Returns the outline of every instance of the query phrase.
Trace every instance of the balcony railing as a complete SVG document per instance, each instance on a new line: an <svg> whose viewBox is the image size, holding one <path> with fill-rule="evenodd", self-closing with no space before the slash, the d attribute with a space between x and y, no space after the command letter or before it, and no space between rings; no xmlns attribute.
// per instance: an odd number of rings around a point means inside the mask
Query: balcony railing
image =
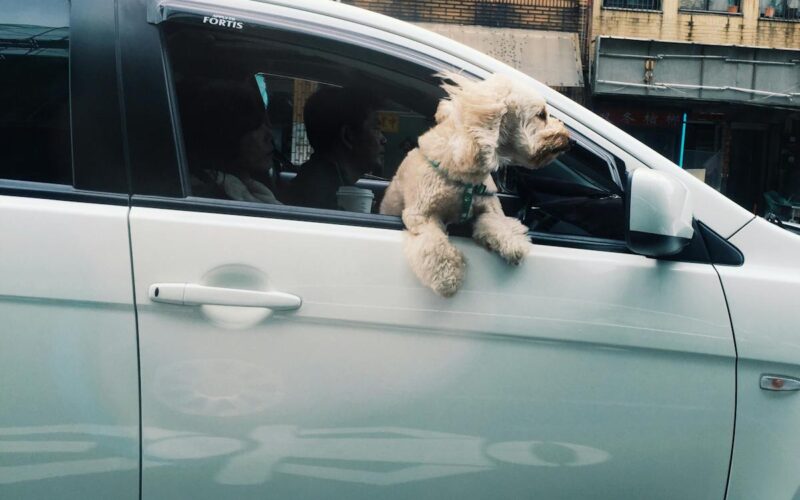
<svg viewBox="0 0 800 500"><path fill-rule="evenodd" d="M680 0L680 10L719 12L738 13L740 10L739 0Z"/></svg>
<svg viewBox="0 0 800 500"><path fill-rule="evenodd" d="M661 4L661 0L603 0L603 6L607 8L617 8L641 10L647 10L660 11L662 7Z"/></svg>

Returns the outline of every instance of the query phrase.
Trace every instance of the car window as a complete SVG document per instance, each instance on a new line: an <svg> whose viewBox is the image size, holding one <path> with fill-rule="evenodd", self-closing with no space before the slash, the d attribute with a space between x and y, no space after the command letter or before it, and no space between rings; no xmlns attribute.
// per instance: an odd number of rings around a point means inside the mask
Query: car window
<svg viewBox="0 0 800 500"><path fill-rule="evenodd" d="M0 178L63 184L72 184L72 169L70 145L69 86L69 0L0 0Z"/></svg>
<svg viewBox="0 0 800 500"><path fill-rule="evenodd" d="M286 43L279 32L272 38L255 38L243 33L222 32L218 29L167 22L166 39L182 133L188 194L195 197L302 206L321 209L360 209L376 214L383 191L408 151L416 147L416 138L430 127L438 100L443 94L431 70L408 65L404 68L394 67L388 57L376 53L346 55L323 43L318 47ZM326 163L328 156L317 155L312 143L317 140L319 149L339 140L336 123L349 124L357 137L340 139L353 142L365 150L363 136L381 136L380 150L374 152L375 161L363 161L365 167L355 172L347 172L347 165ZM370 203L342 206L332 186L349 184L347 175L354 175L362 194L371 195ZM248 148L261 158L259 168L248 169L244 151ZM370 110L369 114L348 116L350 108ZM310 119L315 131L307 130L306 119ZM252 141L245 136L256 136Z"/></svg>
<svg viewBox="0 0 800 500"><path fill-rule="evenodd" d="M407 152L416 147L417 138L434 124L434 113L443 94L435 70L372 51L283 32L234 30L184 21L163 23L182 134L185 160L186 195L193 197L248 202L273 206L296 205L327 210L333 209L377 213L383 193ZM585 139L544 169L533 171L508 166L496 175L505 213L521 218L534 232L624 240L624 220L619 163ZM336 90L355 89L379 99L373 122L385 139L380 163L361 173L356 187L369 192L357 201L343 203L309 181L315 169L323 170L314 161L314 132L307 129L308 110L316 95L329 94L334 100L346 98ZM257 134L262 158L261 168L242 173L242 136ZM315 181L335 184L341 182L341 173L329 168L328 175L317 175ZM327 119L345 111L335 107L324 108Z"/></svg>
<svg viewBox="0 0 800 500"><path fill-rule="evenodd" d="M622 162L579 137L574 147L543 168L535 170L527 170L515 167L508 168L501 175L502 184L506 191L516 194L520 200L517 214L533 232L619 240L624 240L625 223L623 191L621 177L625 174Z"/></svg>

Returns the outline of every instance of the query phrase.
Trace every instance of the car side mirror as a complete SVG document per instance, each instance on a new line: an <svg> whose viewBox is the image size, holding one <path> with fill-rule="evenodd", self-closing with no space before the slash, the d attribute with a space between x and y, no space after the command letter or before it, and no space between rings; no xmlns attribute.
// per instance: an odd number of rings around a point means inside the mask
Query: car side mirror
<svg viewBox="0 0 800 500"><path fill-rule="evenodd" d="M693 212L688 189L678 180L667 174L647 168L638 168L629 175L626 203L627 226L626 231L626 242L629 249L637 254L653 257L669 256L680 252L692 239L694 232L692 224Z"/></svg>

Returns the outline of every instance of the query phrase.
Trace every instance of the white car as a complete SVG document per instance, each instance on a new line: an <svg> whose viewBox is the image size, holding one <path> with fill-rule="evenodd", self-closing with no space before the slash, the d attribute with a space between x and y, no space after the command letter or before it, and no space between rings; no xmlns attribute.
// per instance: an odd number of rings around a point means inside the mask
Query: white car
<svg viewBox="0 0 800 500"><path fill-rule="evenodd" d="M143 499L295 498L800 499L800 331L800 237L754 216L612 125L544 85L474 50L415 26L335 2L296 0L0 0L0 493L0 498ZM417 281L404 260L402 222L397 217L205 197L192 190L177 89L191 80L260 81L269 110L290 119L272 124L277 150L298 164L307 150L298 116L305 94L322 85L365 85L383 92L387 166L401 158L405 144L428 126L441 92L436 72L453 69L475 79L501 72L539 91L572 133L577 145L549 167L532 173L508 169L498 173L503 205L530 226L533 245L522 267L510 267L455 229L452 239L468 258L467 280L455 298L439 298ZM379 198L388 182L386 175L359 181ZM272 170L276 187L294 175L287 163Z"/></svg>

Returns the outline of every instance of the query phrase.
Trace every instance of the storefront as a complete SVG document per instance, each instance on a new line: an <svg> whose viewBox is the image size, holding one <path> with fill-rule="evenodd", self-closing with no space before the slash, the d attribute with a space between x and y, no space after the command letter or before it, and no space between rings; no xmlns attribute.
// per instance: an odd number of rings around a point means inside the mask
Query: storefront
<svg viewBox="0 0 800 500"><path fill-rule="evenodd" d="M436 32L471 47L511 66L579 102L584 102L584 83L579 34L571 32L461 25L436 23L415 23L424 28Z"/></svg>
<svg viewBox="0 0 800 500"><path fill-rule="evenodd" d="M622 39L602 38L597 40L593 82L593 106L595 111L754 213L780 212L782 218L792 218L791 205L800 205L800 165L797 160L800 121L800 52L792 51Z"/></svg>

